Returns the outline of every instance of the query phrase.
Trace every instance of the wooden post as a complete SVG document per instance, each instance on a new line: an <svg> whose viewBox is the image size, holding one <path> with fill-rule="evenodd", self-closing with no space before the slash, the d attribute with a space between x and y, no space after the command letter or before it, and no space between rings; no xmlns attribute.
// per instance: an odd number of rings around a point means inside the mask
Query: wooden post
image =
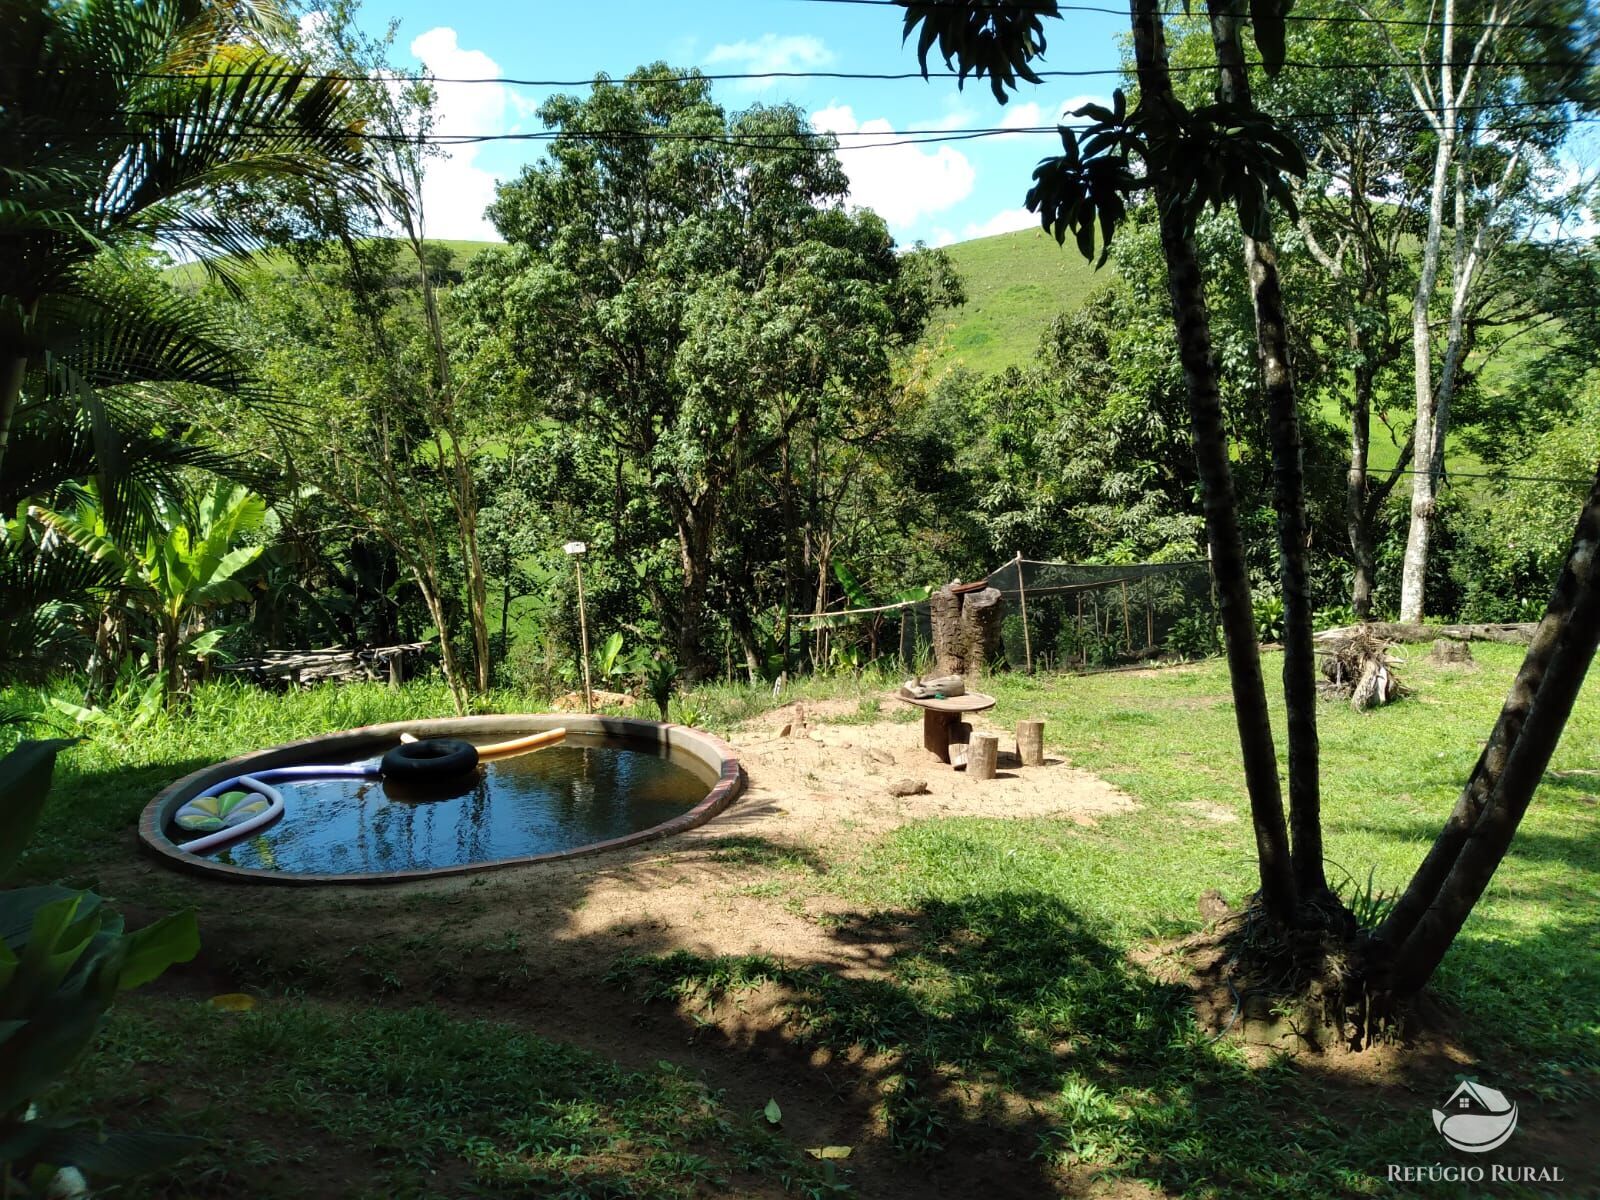
<svg viewBox="0 0 1600 1200"><path fill-rule="evenodd" d="M1149 577L1147 575L1144 589L1145 595L1147 638L1146 649L1154 649L1153 617L1152 588Z"/></svg>
<svg viewBox="0 0 1600 1200"><path fill-rule="evenodd" d="M395 691L400 690L402 679L402 668L401 664L402 652L398 650L393 650L387 655L389 672L389 689Z"/></svg>
<svg viewBox="0 0 1600 1200"><path fill-rule="evenodd" d="M1016 739L1018 756L1023 766L1040 766L1044 763L1043 740L1044 721L1040 719L1023 719L1018 722L1016 729Z"/></svg>
<svg viewBox="0 0 1600 1200"><path fill-rule="evenodd" d="M586 624L586 616L580 556L574 555L580 616L580 632L585 698L585 713L593 713L593 706Z"/></svg>
<svg viewBox="0 0 1600 1200"><path fill-rule="evenodd" d="M1133 648L1127 584L1125 579L1120 582L1122 608L1124 620L1125 644L1127 650L1131 655Z"/></svg>
<svg viewBox="0 0 1600 1200"><path fill-rule="evenodd" d="M993 779L996 773L999 735L983 733L973 733L970 739L967 758L967 772L970 778L984 780Z"/></svg>
<svg viewBox="0 0 1600 1200"><path fill-rule="evenodd" d="M963 767L967 765L970 745L973 736L971 724L963 721L952 720L948 727L949 731L949 743L947 749L947 761L954 767Z"/></svg>
<svg viewBox="0 0 1600 1200"><path fill-rule="evenodd" d="M1033 669L1024 582L1023 577L1023 559L1019 550L1015 558L1019 597L1019 602L1025 658L1025 670L1031 674Z"/></svg>
<svg viewBox="0 0 1600 1200"><path fill-rule="evenodd" d="M1084 646L1083 614L1084 606L1084 592L1080 589L1077 595L1077 606L1076 627L1078 636L1079 654L1080 662L1085 661L1086 650Z"/></svg>
<svg viewBox="0 0 1600 1200"><path fill-rule="evenodd" d="M923 733L925 749L933 754L941 762L950 762L950 747L956 714L923 708Z"/></svg>

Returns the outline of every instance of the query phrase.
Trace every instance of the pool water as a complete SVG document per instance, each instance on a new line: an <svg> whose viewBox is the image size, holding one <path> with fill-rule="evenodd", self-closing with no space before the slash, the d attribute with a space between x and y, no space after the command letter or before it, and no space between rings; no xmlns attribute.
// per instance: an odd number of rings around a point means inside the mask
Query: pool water
<svg viewBox="0 0 1600 1200"><path fill-rule="evenodd" d="M373 779L290 780L275 784L286 800L284 817L258 833L202 856L223 864L293 874L351 874L436 868L561 852L647 830L683 814L703 800L717 779L710 769L690 758L670 757L664 746L572 733L562 744L520 756L484 762L475 774L452 788L410 791ZM504 734L481 741L503 741Z"/></svg>

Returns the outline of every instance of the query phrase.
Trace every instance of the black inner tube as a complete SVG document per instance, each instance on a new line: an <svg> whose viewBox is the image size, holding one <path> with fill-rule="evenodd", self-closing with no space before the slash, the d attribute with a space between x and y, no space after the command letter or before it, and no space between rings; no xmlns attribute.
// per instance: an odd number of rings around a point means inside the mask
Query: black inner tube
<svg viewBox="0 0 1600 1200"><path fill-rule="evenodd" d="M404 781L439 781L460 778L473 772L478 764L478 750L473 744L460 739L438 738L402 743L386 753L381 760L380 769L385 780Z"/></svg>

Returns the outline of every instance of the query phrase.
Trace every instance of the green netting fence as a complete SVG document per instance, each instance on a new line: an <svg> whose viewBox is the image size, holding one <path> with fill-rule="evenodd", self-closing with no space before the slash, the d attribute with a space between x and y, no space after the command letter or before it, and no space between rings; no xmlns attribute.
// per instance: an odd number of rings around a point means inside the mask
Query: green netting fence
<svg viewBox="0 0 1600 1200"><path fill-rule="evenodd" d="M992 666L1035 671L1080 670L1111 667L1166 657L1195 657L1217 652L1216 616L1209 565L1204 559L1155 564L1097 565L1021 559L1019 555L988 574L988 585L1000 591L1005 599L1001 641L1003 661ZM908 672L927 665L934 640L927 599L813 615L812 626L820 641L818 661L828 661L830 649L848 647L864 661L896 660Z"/></svg>

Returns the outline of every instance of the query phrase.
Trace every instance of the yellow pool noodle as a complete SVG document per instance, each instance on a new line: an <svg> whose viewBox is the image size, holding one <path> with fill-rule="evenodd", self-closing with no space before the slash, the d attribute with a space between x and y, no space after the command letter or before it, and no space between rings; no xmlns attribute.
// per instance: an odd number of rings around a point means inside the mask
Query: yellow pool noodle
<svg viewBox="0 0 1600 1200"><path fill-rule="evenodd" d="M563 741L568 733L564 727L557 728L506 741L477 746L479 760L512 756L537 750ZM401 743L411 743L420 740L409 732L400 734Z"/></svg>

